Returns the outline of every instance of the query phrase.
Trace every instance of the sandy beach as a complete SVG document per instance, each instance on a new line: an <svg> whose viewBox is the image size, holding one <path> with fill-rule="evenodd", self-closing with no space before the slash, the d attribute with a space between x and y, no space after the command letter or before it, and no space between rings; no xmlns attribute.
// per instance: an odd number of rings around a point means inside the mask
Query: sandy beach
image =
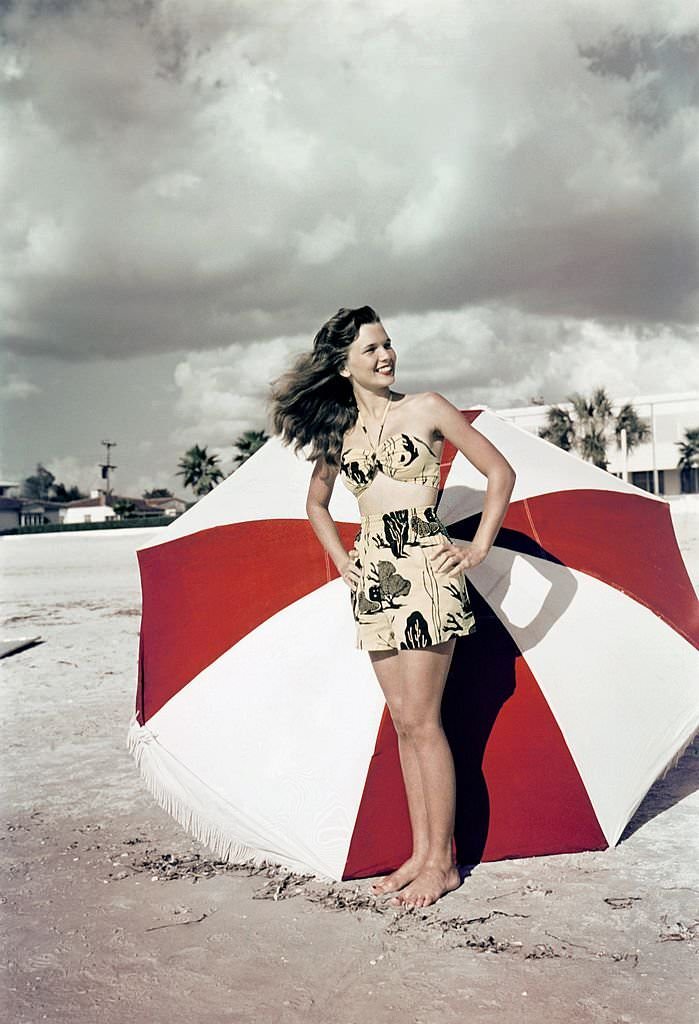
<svg viewBox="0 0 699 1024"><path fill-rule="evenodd" d="M398 910L370 896L368 881L331 884L274 870L220 864L154 803L142 782L124 741L135 695L140 593L135 550L151 531L125 530L7 537L0 541L4 578L2 601L3 637L41 634L44 643L2 661L3 931L5 944L2 1003L11 1024L121 1024L137 1019L152 1024L275 1022L448 1024L457 1023L693 1024L699 1017L697 978L699 939L699 740L649 793L616 848L605 851L480 864L457 891L427 910ZM678 539L695 586L699 576L699 514L679 501L673 509Z"/></svg>

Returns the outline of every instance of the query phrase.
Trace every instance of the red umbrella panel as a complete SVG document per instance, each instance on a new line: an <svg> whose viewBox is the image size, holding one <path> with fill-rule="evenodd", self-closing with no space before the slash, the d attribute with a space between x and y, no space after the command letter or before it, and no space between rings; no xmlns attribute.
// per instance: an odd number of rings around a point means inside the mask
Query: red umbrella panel
<svg viewBox="0 0 699 1024"><path fill-rule="evenodd" d="M179 821L223 858L271 862L333 878L365 877L394 869L410 853L411 835L395 733L367 655L355 649L349 593L306 522L305 500L311 466L273 440L138 553L143 597L138 692L127 741L153 794ZM442 713L457 771L457 856L462 863L600 848L615 844L649 788L691 741L699 726L697 600L676 542L667 504L482 409L463 414L510 460L518 476L505 522L486 561L466 575L476 615L476 632L457 640ZM455 537L473 537L488 481L448 444L443 458L440 514ZM357 530L356 501L338 484L330 507L348 549Z"/></svg>

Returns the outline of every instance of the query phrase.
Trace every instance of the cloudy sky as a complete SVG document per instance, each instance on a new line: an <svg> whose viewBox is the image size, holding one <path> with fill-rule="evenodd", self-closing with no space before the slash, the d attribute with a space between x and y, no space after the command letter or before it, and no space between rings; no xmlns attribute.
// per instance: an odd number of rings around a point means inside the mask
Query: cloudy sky
<svg viewBox="0 0 699 1024"><path fill-rule="evenodd" d="M0 221L3 445L0 476L20 480L41 460L66 484L97 487L102 438L116 440L114 488L137 495L146 487L169 486L184 495L174 471L183 451L196 442L220 453L227 471L239 432L265 426L267 385L338 307L369 303L379 311L399 351L399 389L438 389L459 405L511 406L605 385L613 396L685 390L699 379L697 181L699 177L699 7L681 0L235 0L0 0L3 217Z"/></svg>

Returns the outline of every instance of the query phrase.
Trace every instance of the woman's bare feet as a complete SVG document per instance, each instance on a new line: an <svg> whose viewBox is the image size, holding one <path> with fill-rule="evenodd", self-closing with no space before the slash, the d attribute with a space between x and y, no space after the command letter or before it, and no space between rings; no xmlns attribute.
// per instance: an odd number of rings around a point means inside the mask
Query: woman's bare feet
<svg viewBox="0 0 699 1024"><path fill-rule="evenodd" d="M396 892L404 887L417 878L426 858L413 855L395 871L376 882L372 883L371 888L374 895L381 896Z"/></svg>
<svg viewBox="0 0 699 1024"><path fill-rule="evenodd" d="M457 869L454 865L445 870L435 866L424 865L414 880L394 896L390 905L421 908L431 905L448 892L453 891L461 885L461 878Z"/></svg>

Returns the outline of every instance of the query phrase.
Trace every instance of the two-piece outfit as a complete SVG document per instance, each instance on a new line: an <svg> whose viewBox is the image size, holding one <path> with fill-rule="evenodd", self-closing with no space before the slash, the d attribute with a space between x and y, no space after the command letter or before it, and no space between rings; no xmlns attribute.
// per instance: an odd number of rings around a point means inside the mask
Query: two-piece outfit
<svg viewBox="0 0 699 1024"><path fill-rule="evenodd" d="M434 505L401 509L362 517L355 543L358 553L356 564L360 571L360 581L352 596L352 608L357 627L357 648L374 651L424 648L476 630L463 571L455 577L448 576L451 566L437 570L429 556L435 546L451 539ZM428 444L420 438L404 432L380 440L390 399L384 411L377 440L374 446L359 414L358 421L369 442L369 447L345 449L341 454L340 474L347 487L358 497L380 471L397 480L440 486L440 462Z"/></svg>

